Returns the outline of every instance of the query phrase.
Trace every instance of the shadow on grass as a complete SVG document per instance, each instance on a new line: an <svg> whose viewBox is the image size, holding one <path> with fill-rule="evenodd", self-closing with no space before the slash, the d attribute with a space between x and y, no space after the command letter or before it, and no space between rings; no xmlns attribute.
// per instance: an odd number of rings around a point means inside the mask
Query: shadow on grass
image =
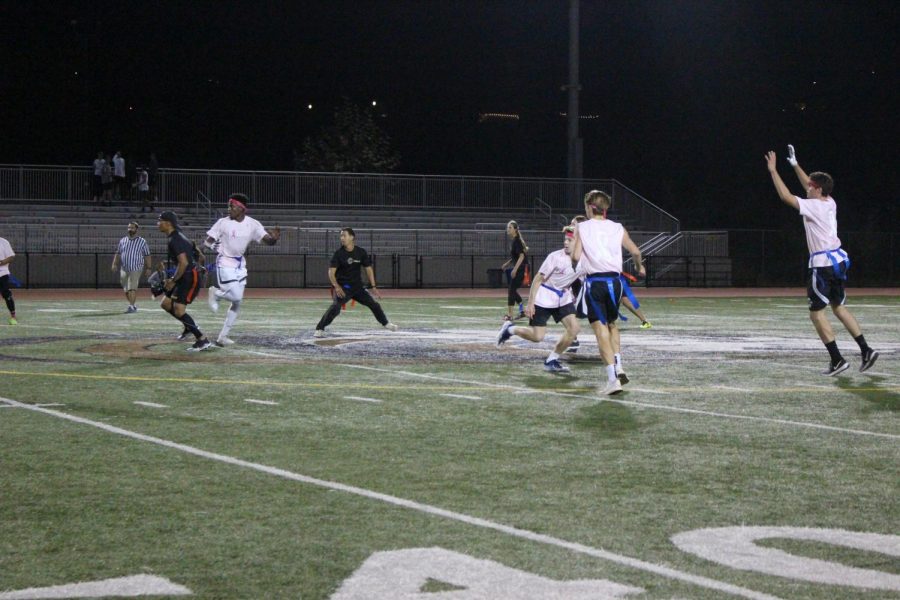
<svg viewBox="0 0 900 600"><path fill-rule="evenodd" d="M841 377L839 375L838 386L843 390L852 393L869 404L866 412L875 411L890 411L895 412L900 411L900 395L895 390L896 384L881 376L871 376L863 381L857 379Z"/></svg>
<svg viewBox="0 0 900 600"><path fill-rule="evenodd" d="M639 428L639 424L634 415L633 410L623 405L611 402L600 402L580 408L574 420L575 426L580 429L608 435L620 435L634 431Z"/></svg>
<svg viewBox="0 0 900 600"><path fill-rule="evenodd" d="M554 391L562 393L570 393L574 395L588 394L592 394L596 392L596 387L592 385L587 385L580 380L577 376L553 374L548 373L540 376L536 375L527 377L521 382L530 389L545 391Z"/></svg>

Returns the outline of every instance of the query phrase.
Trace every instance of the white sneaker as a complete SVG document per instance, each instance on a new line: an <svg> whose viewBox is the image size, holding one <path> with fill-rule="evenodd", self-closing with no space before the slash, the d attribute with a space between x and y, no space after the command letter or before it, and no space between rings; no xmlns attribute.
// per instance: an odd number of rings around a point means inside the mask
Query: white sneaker
<svg viewBox="0 0 900 600"><path fill-rule="evenodd" d="M390 331L394 332L398 330L398 326L393 323L389 322L383 327L386 329Z"/></svg>
<svg viewBox="0 0 900 600"><path fill-rule="evenodd" d="M215 286L208 288L208 303L210 308L212 312L217 313L219 309L218 297L217 297L216 293L218 290Z"/></svg>
<svg viewBox="0 0 900 600"><path fill-rule="evenodd" d="M325 330L323 329L316 329L314 332L313 337L317 338L321 338L325 337Z"/></svg>
<svg viewBox="0 0 900 600"><path fill-rule="evenodd" d="M230 346L236 344L233 340L225 336L221 336L216 340L215 344L220 347Z"/></svg>
<svg viewBox="0 0 900 600"><path fill-rule="evenodd" d="M622 385L618 378L611 381L608 381L606 387L601 391L601 395L614 395L622 392L623 390Z"/></svg>

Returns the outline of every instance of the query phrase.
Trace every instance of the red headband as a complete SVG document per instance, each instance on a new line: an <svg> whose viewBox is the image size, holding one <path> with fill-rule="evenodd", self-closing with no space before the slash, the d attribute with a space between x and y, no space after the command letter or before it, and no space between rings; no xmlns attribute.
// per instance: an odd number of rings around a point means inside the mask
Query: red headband
<svg viewBox="0 0 900 600"><path fill-rule="evenodd" d="M245 212L247 211L247 207L241 202L238 200L234 198L230 198L228 203L233 203L237 205L242 208Z"/></svg>

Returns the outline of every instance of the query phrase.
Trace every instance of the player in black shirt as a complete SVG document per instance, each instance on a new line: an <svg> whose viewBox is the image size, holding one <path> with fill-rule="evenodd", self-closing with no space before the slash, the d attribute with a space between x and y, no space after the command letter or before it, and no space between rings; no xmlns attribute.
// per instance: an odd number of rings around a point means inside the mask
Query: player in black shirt
<svg viewBox="0 0 900 600"><path fill-rule="evenodd" d="M510 221L506 227L507 234L512 240L509 259L500 267L506 270L508 277L508 291L507 314L503 321L511 321L525 318L523 300L518 291L524 282L528 265L526 259L528 250L516 221ZM518 315L514 317L513 311L516 304L518 304Z"/></svg>
<svg viewBox="0 0 900 600"><path fill-rule="evenodd" d="M194 335L196 342L187 351L202 351L211 347L211 343L202 333L190 315L186 314L186 306L193 301L200 287L200 272L195 260L196 246L184 236L177 226L177 216L172 211L165 211L158 216L158 229L168 236L168 264L175 267L174 273L164 281L165 297L160 305L164 310L183 323L185 329Z"/></svg>
<svg viewBox="0 0 900 600"><path fill-rule="evenodd" d="M324 337L325 329L339 314L342 306L351 300L355 300L370 309L380 324L391 331L397 331L397 326L389 322L381 306L375 298L382 299L375 282L371 259L363 248L355 246L355 234L352 228L343 228L340 234L342 247L335 252L331 260L328 276L333 288L333 303L317 324L314 337ZM363 286L361 271L364 266L370 286L375 297Z"/></svg>

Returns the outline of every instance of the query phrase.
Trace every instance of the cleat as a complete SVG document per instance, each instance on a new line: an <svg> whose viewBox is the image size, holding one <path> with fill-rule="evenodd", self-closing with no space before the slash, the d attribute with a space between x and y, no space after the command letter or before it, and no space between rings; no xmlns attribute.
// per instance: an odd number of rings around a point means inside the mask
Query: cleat
<svg viewBox="0 0 900 600"><path fill-rule="evenodd" d="M577 353L580 346L580 343L576 338L566 350L565 352L574 354Z"/></svg>
<svg viewBox="0 0 900 600"><path fill-rule="evenodd" d="M553 359L555 360L544 361L544 369L549 372L554 373L569 373L570 371L569 366L562 364L559 360Z"/></svg>
<svg viewBox="0 0 900 600"><path fill-rule="evenodd" d="M315 338L324 338L326 334L324 329L316 329L313 334L314 339Z"/></svg>
<svg viewBox="0 0 900 600"><path fill-rule="evenodd" d="M215 345L219 347L224 347L236 344L233 340L225 336L221 336L216 340Z"/></svg>
<svg viewBox="0 0 900 600"><path fill-rule="evenodd" d="M644 321L640 326L641 329L648 329L652 328L652 324L648 321Z"/></svg>
<svg viewBox="0 0 900 600"><path fill-rule="evenodd" d="M18 323L17 319L14 317L10 317L8 320L9 325L17 325Z"/></svg>
<svg viewBox="0 0 900 600"><path fill-rule="evenodd" d="M134 306L128 306L125 312L125 314L130 314L136 312L137 312L137 308Z"/></svg>
<svg viewBox="0 0 900 600"><path fill-rule="evenodd" d="M601 391L601 395L614 395L622 392L623 390L622 385L618 378L611 381L608 381L606 387Z"/></svg>
<svg viewBox="0 0 900 600"><path fill-rule="evenodd" d="M388 322L388 323L384 325L384 328L392 332L394 332L398 330L398 326L394 323Z"/></svg>
<svg viewBox="0 0 900 600"><path fill-rule="evenodd" d="M845 359L841 358L838 363L830 364L828 369L822 372L823 375L830 376L834 376L848 369L849 368L849 364Z"/></svg>
<svg viewBox="0 0 900 600"><path fill-rule="evenodd" d="M497 345L498 347L504 344L508 340L513 336L510 330L513 326L513 321L507 321L502 325L498 334L497 341Z"/></svg>
<svg viewBox="0 0 900 600"><path fill-rule="evenodd" d="M188 338L191 334L189 330L185 329L175 338L179 341L184 341L188 339Z"/></svg>
<svg viewBox="0 0 900 600"><path fill-rule="evenodd" d="M862 363L859 369L859 372L863 372L869 369L875 362L879 356L878 352L874 351L870 348L867 353L863 355L862 359Z"/></svg>
<svg viewBox="0 0 900 600"><path fill-rule="evenodd" d="M213 313L217 313L219 309L218 296L217 298L216 292L218 288L213 286L208 289L208 304Z"/></svg>
<svg viewBox="0 0 900 600"><path fill-rule="evenodd" d="M629 379L627 375L624 371L620 370L621 371L617 371L617 378L619 382L623 385L628 384L630 380Z"/></svg>
<svg viewBox="0 0 900 600"><path fill-rule="evenodd" d="M526 319L528 318L522 310L513 320L521 320Z"/></svg>
<svg viewBox="0 0 900 600"><path fill-rule="evenodd" d="M198 340L191 346L187 348L187 351L192 352L199 352L204 351L212 347L212 343L208 339L204 338L199 340Z"/></svg>
<svg viewBox="0 0 900 600"><path fill-rule="evenodd" d="M512 321L512 318L508 315L504 315L503 320L505 322Z"/></svg>

